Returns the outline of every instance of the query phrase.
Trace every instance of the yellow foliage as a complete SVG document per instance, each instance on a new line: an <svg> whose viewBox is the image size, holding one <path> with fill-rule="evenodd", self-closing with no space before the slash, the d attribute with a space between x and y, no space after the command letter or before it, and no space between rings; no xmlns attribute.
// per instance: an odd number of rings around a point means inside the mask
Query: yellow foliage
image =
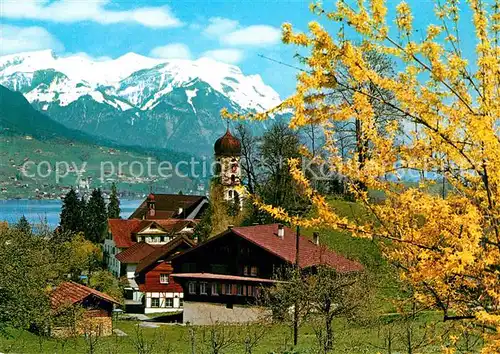
<svg viewBox="0 0 500 354"><path fill-rule="evenodd" d="M500 346L500 44L500 17L498 0L495 14L481 1L469 0L477 40L476 61L469 64L457 44L458 39L451 30L458 27L459 11L455 1L450 0L436 10L437 24L429 25L426 38L418 42L412 27L413 15L407 3L401 2L396 8L396 29L399 34L398 39L392 38L385 20L387 9L383 0L370 0L367 8L361 0L355 9L342 0L338 2L334 11L328 13L317 3L311 9L325 18L349 26L363 38L362 43L348 41L342 36L336 40L317 21L310 24L308 34L294 32L291 24L283 25L283 42L309 48L310 53L305 59L309 69L298 76L296 92L272 112L285 108L294 110L291 127L302 127L312 121L323 126L327 141L325 148L329 167L351 181L351 191L372 213L376 222L356 224L338 216L311 187L297 161L290 161L292 175L312 202L316 212L314 218L302 219L290 216L280 207L257 204L276 218L304 226L320 226L351 231L355 236L384 238L390 241L385 251L389 260L399 265L402 278L416 290L415 298L441 310L446 318L468 317L491 328L485 338L489 344L484 348L483 353L498 353ZM354 118L362 123L363 133L370 141L370 159L361 165L356 154L349 158L341 158L332 141L333 120L342 121ZM443 174L454 190L445 197L429 194L417 188L396 189L386 176L398 176L410 170ZM395 77L383 77L367 65L363 55L368 49L390 55L405 65ZM402 115L400 121L388 125L383 135L374 127L374 103L389 105ZM353 102L331 102L328 93L337 87L352 93ZM394 101L384 102L364 89L367 83L394 94ZM381 204L374 204L360 184L370 189L383 191L387 199ZM337 81L342 69L348 71L350 80ZM398 132L403 127L408 135L403 142ZM267 117L263 113L258 119Z"/></svg>

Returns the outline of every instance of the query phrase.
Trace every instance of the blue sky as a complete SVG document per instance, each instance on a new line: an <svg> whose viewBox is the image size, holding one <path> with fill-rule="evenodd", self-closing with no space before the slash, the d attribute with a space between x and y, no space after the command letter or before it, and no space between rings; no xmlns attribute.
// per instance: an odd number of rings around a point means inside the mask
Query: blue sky
<svg viewBox="0 0 500 354"><path fill-rule="evenodd" d="M0 0L1 23L0 54L52 48L59 55L83 53L94 58L107 57L115 58L132 51L143 55L170 58L196 58L207 56L240 66L245 74L260 74L265 82L274 88L283 98L293 92L297 71L258 57L259 53L290 64L296 64L295 49L280 42L280 25L288 21L301 30L306 30L308 22L317 18L308 9L309 0L169 0ZM410 0L410 5L414 11L416 28L425 29L429 23L434 22L432 0ZM389 17L394 15L394 8L399 1L387 0L390 9ZM464 29L469 31L471 26L466 23ZM327 28L336 31L334 25Z"/></svg>

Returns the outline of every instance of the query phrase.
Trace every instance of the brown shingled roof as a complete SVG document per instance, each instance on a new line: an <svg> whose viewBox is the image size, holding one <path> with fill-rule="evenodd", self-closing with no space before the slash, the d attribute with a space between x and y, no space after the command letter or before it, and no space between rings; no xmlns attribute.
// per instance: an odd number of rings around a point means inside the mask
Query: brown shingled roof
<svg viewBox="0 0 500 354"><path fill-rule="evenodd" d="M163 257L167 256L179 246L184 243L192 247L194 246L194 242L185 235L180 235L168 243L156 249L141 261L138 265L136 269L136 273L140 273L150 266L155 263Z"/></svg>
<svg viewBox="0 0 500 354"><path fill-rule="evenodd" d="M187 215L198 206L200 202L207 198L206 196L194 195L163 194L162 194L151 194L154 196L155 210L155 215L152 217L148 216L149 219L181 218ZM131 215L128 219L143 219L147 214L148 209L147 204L148 196ZM183 208L183 215L178 215L179 208Z"/></svg>
<svg viewBox="0 0 500 354"><path fill-rule="evenodd" d="M57 308L64 305L69 305L81 302L85 299L90 296L94 296L106 301L117 304L120 303L112 297L106 294L96 290L80 284L70 281L61 283L50 295L51 304L52 308Z"/></svg>

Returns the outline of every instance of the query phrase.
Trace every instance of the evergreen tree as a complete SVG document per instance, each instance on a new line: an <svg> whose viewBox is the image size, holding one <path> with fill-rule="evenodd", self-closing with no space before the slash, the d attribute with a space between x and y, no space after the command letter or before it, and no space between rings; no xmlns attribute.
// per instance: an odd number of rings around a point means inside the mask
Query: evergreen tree
<svg viewBox="0 0 500 354"><path fill-rule="evenodd" d="M211 204L210 203L208 207L207 208L203 213L202 217L199 223L195 226L194 230L193 237L198 239L198 242L202 242L208 239L210 236L212 232L212 216L213 212Z"/></svg>
<svg viewBox="0 0 500 354"><path fill-rule="evenodd" d="M31 226L28 221L24 215L22 215L22 216L19 220L15 226L16 229L24 233L25 234L31 234L32 231Z"/></svg>
<svg viewBox="0 0 500 354"><path fill-rule="evenodd" d="M94 189L89 200L85 209L85 220L86 226L85 231L85 235L87 239L95 243L101 243L104 238L104 233L106 229L107 216L107 212L105 202L100 189Z"/></svg>
<svg viewBox="0 0 500 354"><path fill-rule="evenodd" d="M60 216L60 223L62 231L69 232L69 231L74 232L82 231L83 227L83 222L82 218L83 214L83 210L81 206L81 203L74 189L72 187L66 195L63 200L62 209Z"/></svg>
<svg viewBox="0 0 500 354"><path fill-rule="evenodd" d="M84 196L82 195L79 201L79 205L81 218L80 232L86 233L88 228L88 223L89 217L87 211L87 204L88 204Z"/></svg>
<svg viewBox="0 0 500 354"><path fill-rule="evenodd" d="M111 192L108 207L108 218L120 218L120 202L117 195L117 190L116 185L113 181L113 183L111 187Z"/></svg>

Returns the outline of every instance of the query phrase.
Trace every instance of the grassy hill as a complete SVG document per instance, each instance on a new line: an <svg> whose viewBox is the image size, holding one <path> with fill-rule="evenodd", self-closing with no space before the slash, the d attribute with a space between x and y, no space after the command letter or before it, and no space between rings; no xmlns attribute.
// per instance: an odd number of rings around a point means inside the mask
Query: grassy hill
<svg viewBox="0 0 500 354"><path fill-rule="evenodd" d="M354 237L348 232L337 231L329 229L306 229L301 232L310 237L314 231L319 231L320 235L320 242L335 251L351 259L356 260L363 264L371 275L373 282L370 286L376 287L376 291L377 312L384 313L395 311L389 299L391 299L402 295L397 285L397 275L394 268L385 260L378 244L370 239ZM339 199L331 198L328 203L338 214L351 220L358 220L363 221L371 218L368 212L360 204Z"/></svg>
<svg viewBox="0 0 500 354"><path fill-rule="evenodd" d="M0 199L35 197L54 198L65 192L68 187L78 185L77 174L71 170L66 177L56 180L57 162L65 162L73 168L81 169L85 162L86 167L82 176L93 187L108 188L112 181L116 181L120 191L128 193L147 193L150 185L156 186L156 191L175 192L182 190L188 193L205 181L174 175L166 180L149 176L146 170L139 177L140 165L146 169L149 158L157 164L161 161L169 161L173 166L180 161L191 161L191 155L176 152L165 149L148 149L131 146L124 147L115 142L67 128L34 109L21 93L11 91L0 85L0 144L2 148L0 154ZM108 167L107 171L114 167L116 174L101 174L101 163ZM151 175L158 175L158 169L153 166ZM27 161L32 168L26 171L23 166ZM123 165L122 174L118 175L119 164ZM181 172L189 174L185 166ZM36 173L35 177L28 177ZM67 165L61 164L63 168Z"/></svg>

